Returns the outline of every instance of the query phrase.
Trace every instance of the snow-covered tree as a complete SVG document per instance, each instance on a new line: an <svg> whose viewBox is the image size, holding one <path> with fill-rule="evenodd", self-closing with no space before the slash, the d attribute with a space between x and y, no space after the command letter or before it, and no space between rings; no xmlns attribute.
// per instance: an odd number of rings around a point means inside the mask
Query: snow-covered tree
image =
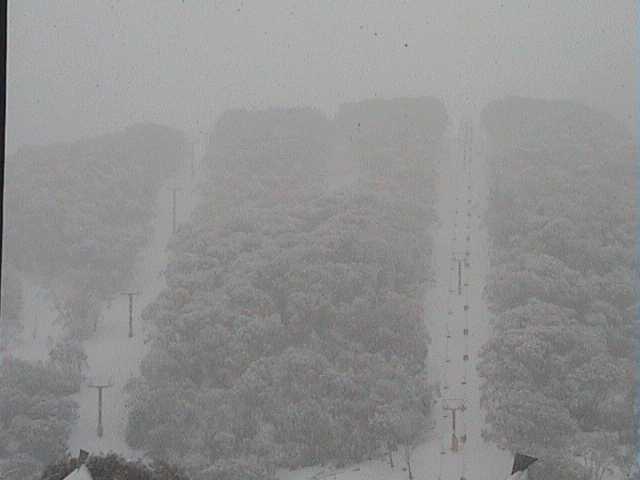
<svg viewBox="0 0 640 480"><path fill-rule="evenodd" d="M506 447L545 453L548 471L540 472L540 478L601 478L615 453L628 449L632 439L634 382L630 381L634 356L635 289L632 271L636 268L635 252L633 160L635 156L629 134L608 116L573 103L510 98L491 103L482 114L493 150L491 199L488 220L492 243L492 266L487 285L487 297L495 314L495 337L485 345L479 370L483 378L482 399L490 426L489 436Z"/></svg>
<svg viewBox="0 0 640 480"><path fill-rule="evenodd" d="M428 141L433 149L421 166L397 152L388 157L388 171L362 172L358 182L345 191L326 191L326 165L332 149L331 125L314 111L233 112L221 117L208 158L215 164L203 202L190 222L175 235L170 247L171 259L166 271L167 288L142 314L156 329L150 352L141 365L141 377L130 384L129 444L152 455L172 459L196 452L194 466L205 459L217 465L206 473L223 479L251 457L268 473L276 467L294 468L335 460L341 464L361 460L392 443L412 448L429 413L430 395L425 369L428 339L420 306L431 277L430 266L433 189L430 166L444 127L439 123L415 142ZM395 403L400 396L399 418L382 432L372 417L388 404ZM404 431L400 423L411 415L416 431Z"/></svg>
<svg viewBox="0 0 640 480"><path fill-rule="evenodd" d="M138 254L147 241L150 233L156 194L160 185L180 164L185 154L185 143L181 134L171 129L154 125L135 125L121 132L72 143L22 149L7 159L5 177L5 258L20 270L33 276L54 295L62 319L76 337L85 338L94 331L103 304L113 298L131 279Z"/></svg>
<svg viewBox="0 0 640 480"><path fill-rule="evenodd" d="M33 478L33 474L46 464L65 454L72 425L77 419L77 404L69 397L75 390L72 381L54 367L44 364L32 364L16 359L2 365L0 373L0 476L8 478ZM15 472L21 472L25 477L14 476Z"/></svg>

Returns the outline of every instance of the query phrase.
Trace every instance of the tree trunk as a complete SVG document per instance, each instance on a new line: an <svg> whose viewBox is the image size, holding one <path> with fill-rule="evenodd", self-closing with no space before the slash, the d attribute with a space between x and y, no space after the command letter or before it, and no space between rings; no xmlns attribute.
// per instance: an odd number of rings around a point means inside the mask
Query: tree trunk
<svg viewBox="0 0 640 480"><path fill-rule="evenodd" d="M409 476L409 480L413 480L413 477L411 467L411 462L412 446L408 444L404 445L404 451L405 459Z"/></svg>

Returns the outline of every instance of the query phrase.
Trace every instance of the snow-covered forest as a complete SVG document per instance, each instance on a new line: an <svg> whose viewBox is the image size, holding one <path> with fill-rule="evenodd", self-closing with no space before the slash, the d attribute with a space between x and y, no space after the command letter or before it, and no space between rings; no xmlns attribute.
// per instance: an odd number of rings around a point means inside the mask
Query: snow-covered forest
<svg viewBox="0 0 640 480"><path fill-rule="evenodd" d="M167 289L144 311L144 320L156 326L151 350L142 363L142 377L131 382L132 405L127 440L151 456L184 462L213 479L231 469L245 468L260 478L270 478L278 467L294 468L337 460L339 464L356 462L378 451L413 442L428 422L432 397L425 367L427 341L422 304L425 290L432 279L430 229L433 223L433 160L441 145L446 119L444 108L438 101L397 101L345 105L334 124L313 110L273 110L262 112L231 112L221 117L213 134L205 160L211 164L206 193L190 223L182 226L170 245L171 258L167 271ZM348 145L348 158L357 168L359 176L350 186L330 191L329 163L338 145ZM384 128L384 116L395 111L401 112L392 132ZM348 135L334 126L341 122L356 126ZM424 118L430 129L423 130L416 118Z"/></svg>
<svg viewBox="0 0 640 480"><path fill-rule="evenodd" d="M342 105L332 118L313 108L231 110L220 116L199 160L180 132L146 124L80 143L23 150L8 162L6 245L3 270L2 343L4 354L0 380L0 467L7 478L37 478L44 467L65 457L72 443L177 466L192 479L303 478L318 467L344 479L447 475L459 467L467 472L483 456L465 455L465 449L493 447L507 452L526 451L545 460L531 468L532 476L597 480L629 476L633 461L633 321L635 317L632 159L635 151L627 132L609 116L574 103L511 98L490 103L482 112L476 155L486 157L488 183L486 212L475 192L484 163L473 159L468 129L457 130L441 101L427 97L361 101ZM198 163L197 204L189 219L180 223L166 246L168 254L151 261L165 281L146 292L137 339L105 333L115 325L111 304L138 279L150 252L158 256L155 197L179 169L195 176ZM448 446L448 386L457 373L444 366L459 345L450 345L454 303L439 304L451 289L447 260L446 229L453 227L455 249L458 217L466 218L465 302L465 360L478 367L479 385L465 365L462 390L469 413L462 418L465 447ZM96 373L111 372L108 384L118 387L107 401L117 405L105 419L109 441L91 440L96 399L89 389ZM489 230L489 269L485 284L482 253L472 215ZM49 311L39 322L25 318L36 284ZM485 296L491 312L486 318L469 287ZM431 455L451 455L446 463L430 464ZM468 182L467 195L446 193ZM47 353L33 356L45 335ZM500 465L504 454L490 453Z"/></svg>
<svg viewBox="0 0 640 480"><path fill-rule="evenodd" d="M487 104L478 123L477 160L471 155L470 130L458 129L439 100L427 97L361 101L342 105L332 118L313 108L231 110L220 116L199 158L180 132L144 124L114 134L70 144L24 150L8 161L6 246L3 272L2 335L3 361L0 380L0 468L8 479L37 478L44 467L65 458L72 443L177 467L192 479L307 478L318 468L345 479L446 475L460 467L465 472L484 458L464 449L484 448L501 465L504 452L526 451L545 460L531 468L531 476L597 480L629 476L633 465L633 321L635 317L632 142L622 126L606 115L575 103L509 98ZM462 418L465 447L448 446L450 383L458 373L445 366L459 345L450 345L454 323L451 289L446 257L456 245L458 217L466 218L465 303L465 356L481 377L464 367L462 394L469 413ZM155 198L177 171L198 173L197 200L191 217L178 225L161 256L164 234L152 225L159 213ZM157 274L136 272L153 253L163 283L147 289L137 322L144 335L129 339L112 303L128 288ZM105 411L106 441L94 436L95 393L89 390L97 372L117 387L106 401L117 406ZM489 233L488 276L484 272L473 214ZM48 317L37 322L24 316L34 311L33 286L38 286ZM485 315L473 291L486 297L490 313ZM485 168L479 157L486 157L487 192L477 174ZM110 335L117 321L123 334ZM445 244L452 226L454 243ZM38 358L34 347L48 349ZM440 454L439 467L429 461Z"/></svg>
<svg viewBox="0 0 640 480"><path fill-rule="evenodd" d="M180 133L164 127L149 125L136 125L123 132L81 142L21 150L6 162L5 209L6 213L5 254L7 261L46 286L58 310L65 328L75 337L86 338L97 325L101 304L112 299L130 280L135 259L149 239L155 194L161 182L174 171L186 155L184 141Z"/></svg>
<svg viewBox="0 0 640 480"><path fill-rule="evenodd" d="M640 480L638 280L637 210L637 5L633 0L593 1L466 0L320 2L307 0L86 0L80 1L8 0L6 34L5 104L0 293L0 480Z"/></svg>
<svg viewBox="0 0 640 480"><path fill-rule="evenodd" d="M83 343L97 330L105 306L118 297L134 277L135 262L150 239L150 224L155 214L154 203L156 193L163 180L181 166L188 153L182 133L164 127L149 125L135 125L122 132L77 142L22 150L6 162L4 251L1 329L3 356L0 387L1 422L0 449L1 468L14 472L17 478L26 478L67 451L68 440L77 417L78 404L72 396L80 390L87 373L87 355ZM37 300L50 306L45 318L27 318L26 301L35 302L32 291L23 293L24 288L36 285L46 294Z"/></svg>
<svg viewBox="0 0 640 480"><path fill-rule="evenodd" d="M494 315L494 336L484 347L480 369L484 382L482 392L490 428L487 435L505 447L529 451L547 459L540 471L543 478L603 478L613 472L627 477L635 456L634 407L634 343L637 300L635 296L634 159L637 153L628 133L611 117L574 103L511 98L489 104L482 115L491 146L491 199L486 217L491 237L491 271L485 289Z"/></svg>

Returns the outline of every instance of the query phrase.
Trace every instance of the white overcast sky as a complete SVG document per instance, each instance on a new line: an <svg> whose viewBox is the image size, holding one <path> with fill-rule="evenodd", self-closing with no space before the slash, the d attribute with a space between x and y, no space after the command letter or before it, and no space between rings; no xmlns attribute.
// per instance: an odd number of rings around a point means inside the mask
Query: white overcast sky
<svg viewBox="0 0 640 480"><path fill-rule="evenodd" d="M230 107L254 108L277 105L313 105L332 113L341 102L376 96L437 95L456 113L469 100L474 114L490 99L508 95L578 99L608 111L633 125L636 99L636 14L633 0L215 0L14 0L9 2L7 148L9 152L21 145L66 141L117 129L134 122L149 121L174 126L192 134L210 129L217 114Z"/></svg>

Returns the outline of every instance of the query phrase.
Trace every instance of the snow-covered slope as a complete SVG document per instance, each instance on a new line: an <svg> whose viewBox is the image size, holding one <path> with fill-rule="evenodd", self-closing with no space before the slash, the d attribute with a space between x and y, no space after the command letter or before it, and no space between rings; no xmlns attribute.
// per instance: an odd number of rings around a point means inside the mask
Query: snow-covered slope
<svg viewBox="0 0 640 480"><path fill-rule="evenodd" d="M15 357L30 361L45 361L48 357L48 353L62 333L60 325L55 322L57 313L48 292L31 279L23 275L21 282L23 297L23 306L22 315L23 329L21 336L15 344L9 345L8 352Z"/></svg>
<svg viewBox="0 0 640 480"><path fill-rule="evenodd" d="M433 259L437 282L427 297L425 312L432 341L428 362L432 378L440 384L440 396L435 406L435 424L425 443L417 447L412 456L413 478L450 480L462 478L484 480L505 478L510 469L511 455L482 440L481 433L484 418L479 405L479 380L475 369L478 351L490 334L486 306L482 297L485 277L488 270L487 233L482 224L487 192L484 152L476 137L470 162L466 162L456 135L450 135L449 150L440 161L438 192L439 229L434 236L435 251ZM170 185L180 185L182 189L178 194L178 219L185 219L195 203L195 182L188 167L181 178L170 180L159 195L154 238L137 267L136 283L122 288L141 291L134 304L134 338L128 338L128 299L124 295L105 311L98 333L84 345L88 355L91 381L114 384L104 391L103 414L104 435L99 439L96 433L97 419L97 391L84 385L77 397L80 418L70 440L71 450L82 448L95 452L112 450L128 456L137 456L138 452L131 452L125 441L127 410L122 389L131 377L137 375L139 363L146 351L144 326L139 323L139 312L163 289L164 281L160 273L167 263L165 248L172 231ZM55 336L58 330L52 323L55 313L43 292L26 284L25 309L25 344L16 354L31 359L44 358L48 349L44 348L48 336ZM386 459L370 461L338 471L319 467L279 473L281 480L333 478L344 480L402 480L408 477L402 457L396 453L394 470L390 468ZM445 406L460 406L444 399L460 399L466 410L456 412L456 434L460 449L452 451L452 413ZM451 256L458 253L463 260L469 250L469 267L462 266L462 294L457 291L458 264ZM32 338L35 317L38 325L36 338Z"/></svg>
<svg viewBox="0 0 640 480"><path fill-rule="evenodd" d="M188 162L184 169L174 178L169 179L158 194L151 241L135 266L135 280L132 285L122 285L122 291L140 291L139 295L134 298L133 338L129 338L129 300L124 294L104 310L95 335L84 344L89 366L87 373L88 378L74 398L79 404L79 419L71 435L69 446L72 452L82 448L91 452L114 451L126 456L137 457L139 452L132 452L126 444L125 437L127 418L126 398L122 390L129 379L137 374L140 361L146 352L146 327L140 323L140 313L146 305L156 297L164 287L164 278L161 273L167 263L166 247L172 233L172 187L178 187L176 216L178 223L187 219L196 202L197 163ZM46 360L51 348L62 334L62 330L55 320L58 314L46 290L27 278L22 278L24 331L19 342L9 348L9 355L32 361ZM93 383L114 385L103 391L103 438L97 437L98 403L97 389L88 387ZM201 159L205 148L198 148L197 161Z"/></svg>
<svg viewBox="0 0 640 480"><path fill-rule="evenodd" d="M438 301L432 303L433 312L429 327L433 337L432 353L440 368L442 396L437 406L438 433L443 450L438 465L438 478L447 479L471 478L482 480L503 478L510 472L511 455L482 440L481 433L484 423L484 417L479 404L479 380L476 369L478 352L490 334L487 309L482 294L488 269L488 235L482 223L488 189L485 177L485 157L477 136L468 146L468 153L465 158L463 141L453 141L450 161L443 166L440 184L440 210L443 224L438 236L436 256L438 264L439 280L437 289ZM452 413L448 408L464 405L464 410L456 412L456 438L459 442L459 451L452 451L453 438Z"/></svg>
<svg viewBox="0 0 640 480"><path fill-rule="evenodd" d="M492 480L506 478L510 471L512 460L511 454L485 442L481 437L484 418L479 405L479 379L476 371L477 353L490 334L487 309L482 296L488 265L487 233L482 224L488 189L485 177L485 158L480 145L476 142L472 151L470 162L465 162L461 145L455 135L450 135L448 152L440 160L438 191L439 230L434 236L434 262L437 283L426 298L427 326L432 339L428 361L430 376L440 384L440 395L434 408L435 424L425 443L417 447L412 456L412 471L415 479L427 480ZM406 465L400 454L396 454L395 468L391 469L386 459L374 460L340 470L317 467L290 472L282 470L279 474L280 480L295 480L328 478L339 480L406 480L409 473L402 468ZM452 450L452 413L444 407L459 406L463 403L466 410L456 413L456 436L459 443L457 452ZM451 255L462 253L462 293L458 294L457 286L458 267ZM465 250L469 250L469 267L464 266ZM468 336L463 332L468 327ZM466 434L466 442L461 441Z"/></svg>
<svg viewBox="0 0 640 480"><path fill-rule="evenodd" d="M172 187L179 187L176 204L178 224L188 217L195 203L195 178L189 165L180 175L167 181L158 194L156 216L153 223L154 232L152 240L136 268L134 285L123 285L123 291L141 292L133 300L133 337L129 339L129 297L124 295L117 299L104 312L96 334L84 344L88 359L88 379L75 398L79 405L79 420L70 438L70 447L72 451L82 448L92 452L113 451L129 457L137 457L140 453L131 451L125 441L127 418L126 396L122 390L130 378L138 375L140 362L147 350L145 341L147 337L146 326L140 322L140 311L158 295L165 285L162 272L168 261L166 247L172 233ZM98 406L98 391L90 384L113 385L103 390L103 408L102 412L103 438L97 437Z"/></svg>

